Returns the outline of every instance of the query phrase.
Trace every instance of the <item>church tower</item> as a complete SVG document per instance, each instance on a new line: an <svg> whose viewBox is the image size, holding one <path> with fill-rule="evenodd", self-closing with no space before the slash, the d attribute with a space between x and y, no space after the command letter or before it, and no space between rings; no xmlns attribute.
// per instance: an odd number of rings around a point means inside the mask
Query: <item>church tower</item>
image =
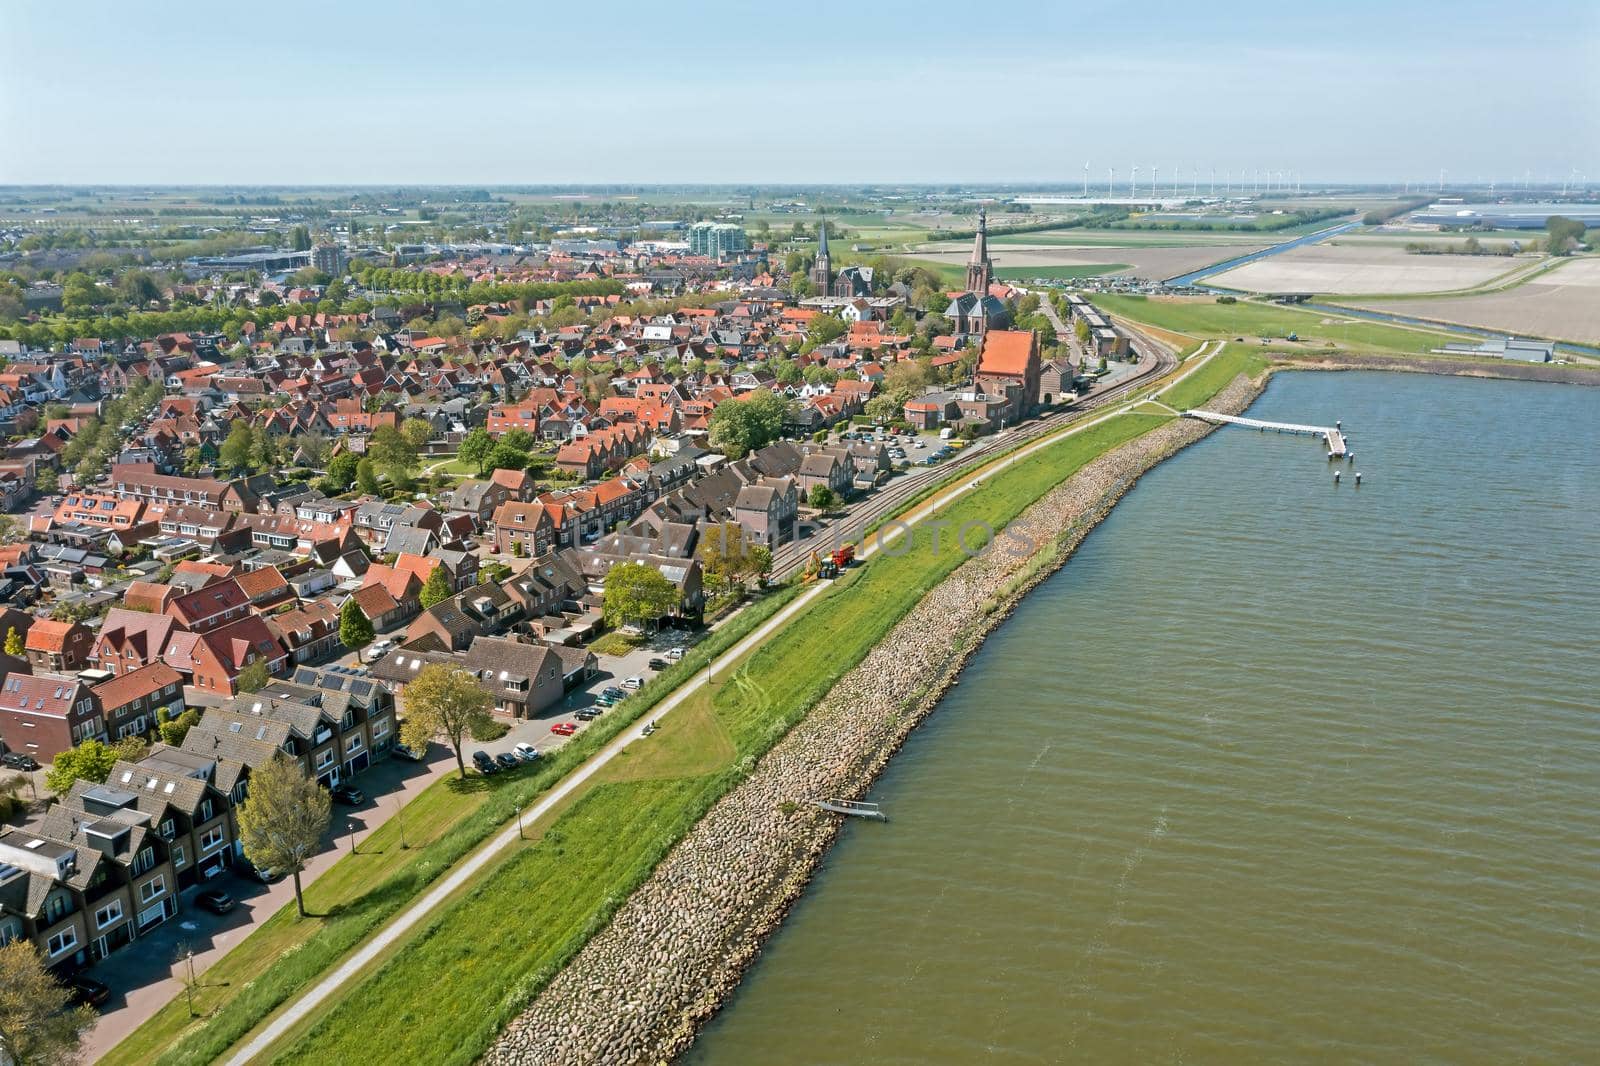
<svg viewBox="0 0 1600 1066"><path fill-rule="evenodd" d="M825 217L818 222L819 247L815 261L810 273L810 279L818 295L825 296L832 294L832 275L827 233L827 223Z"/></svg>
<svg viewBox="0 0 1600 1066"><path fill-rule="evenodd" d="M987 250L986 231L986 211L980 209L977 233L975 237L972 255L967 266L966 279L966 290L981 296L987 293L992 273L992 268Z"/></svg>

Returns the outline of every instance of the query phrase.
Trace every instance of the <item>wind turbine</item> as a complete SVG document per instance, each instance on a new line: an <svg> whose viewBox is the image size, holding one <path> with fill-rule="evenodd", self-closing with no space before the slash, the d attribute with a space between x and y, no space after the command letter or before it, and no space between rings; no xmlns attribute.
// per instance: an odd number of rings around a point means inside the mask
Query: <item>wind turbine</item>
<svg viewBox="0 0 1600 1066"><path fill-rule="evenodd" d="M1108 166L1107 198L1111 198L1114 194L1114 167Z"/></svg>
<svg viewBox="0 0 1600 1066"><path fill-rule="evenodd" d="M1198 183L1201 171L1200 165L1196 164L1194 170L1192 187L1191 192L1191 198L1197 197L1198 193Z"/></svg>
<svg viewBox="0 0 1600 1066"><path fill-rule="evenodd" d="M1090 165L1090 161L1086 161L1083 170L1084 174L1083 181L1083 198L1088 199L1088 192Z"/></svg>
<svg viewBox="0 0 1600 1066"><path fill-rule="evenodd" d="M1152 164L1151 171L1151 198L1159 197L1159 186L1158 181L1159 167Z"/></svg>
<svg viewBox="0 0 1600 1066"><path fill-rule="evenodd" d="M1137 177L1139 170L1138 164L1133 164L1131 168L1130 179L1130 199L1136 199Z"/></svg>
<svg viewBox="0 0 1600 1066"><path fill-rule="evenodd" d="M1210 168L1210 185L1209 185L1211 197L1215 198L1215 169L1214 166Z"/></svg>

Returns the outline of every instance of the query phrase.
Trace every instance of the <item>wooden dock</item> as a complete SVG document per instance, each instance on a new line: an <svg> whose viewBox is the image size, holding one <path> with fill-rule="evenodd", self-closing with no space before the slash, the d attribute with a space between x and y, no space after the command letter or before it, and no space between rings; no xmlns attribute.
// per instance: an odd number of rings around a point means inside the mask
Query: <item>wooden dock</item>
<svg viewBox="0 0 1600 1066"><path fill-rule="evenodd" d="M1325 441L1332 458L1343 458L1347 453L1347 445L1340 426L1331 427L1273 422L1196 409L1184 411L1182 415L1217 424L1230 424L1264 431L1268 430L1321 437Z"/></svg>
<svg viewBox="0 0 1600 1066"><path fill-rule="evenodd" d="M815 805L822 810L843 815L887 821L887 817L878 804L850 800L832 799L820 799L814 801Z"/></svg>

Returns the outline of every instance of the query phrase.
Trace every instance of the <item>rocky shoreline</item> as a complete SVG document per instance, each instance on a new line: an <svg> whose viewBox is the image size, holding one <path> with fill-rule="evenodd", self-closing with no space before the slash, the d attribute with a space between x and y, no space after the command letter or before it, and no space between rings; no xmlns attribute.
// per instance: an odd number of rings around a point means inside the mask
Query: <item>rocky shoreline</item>
<svg viewBox="0 0 1600 1066"><path fill-rule="evenodd" d="M1514 380L1524 380L1594 385L1600 385L1600 367L1510 362L1502 360L1467 360L1446 357L1434 358L1376 355L1358 356L1274 351L1269 354L1274 359L1273 370L1349 371L1370 370Z"/></svg>
<svg viewBox="0 0 1600 1066"><path fill-rule="evenodd" d="M1175 420L1098 458L1033 504L1007 528L1041 548L1027 559L1000 551L984 552L961 566L921 601L670 852L643 885L498 1038L482 1060L492 1064L664 1062L683 1052L737 986L741 976L803 890L841 827L842 818L818 811L805 801L820 797L860 797L917 724L933 709L987 634L1001 623L1031 587L1059 568L1141 474L1214 429L1197 421ZM1215 397L1210 406L1224 412L1242 412L1265 386L1240 377Z"/></svg>

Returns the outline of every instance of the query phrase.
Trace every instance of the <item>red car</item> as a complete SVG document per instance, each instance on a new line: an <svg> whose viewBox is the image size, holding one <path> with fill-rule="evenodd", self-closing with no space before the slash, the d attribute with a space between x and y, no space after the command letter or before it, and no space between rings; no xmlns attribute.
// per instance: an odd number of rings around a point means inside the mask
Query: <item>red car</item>
<svg viewBox="0 0 1600 1066"><path fill-rule="evenodd" d="M578 730L578 725L574 722L561 722L551 726L551 733L563 736L570 736L575 734Z"/></svg>

